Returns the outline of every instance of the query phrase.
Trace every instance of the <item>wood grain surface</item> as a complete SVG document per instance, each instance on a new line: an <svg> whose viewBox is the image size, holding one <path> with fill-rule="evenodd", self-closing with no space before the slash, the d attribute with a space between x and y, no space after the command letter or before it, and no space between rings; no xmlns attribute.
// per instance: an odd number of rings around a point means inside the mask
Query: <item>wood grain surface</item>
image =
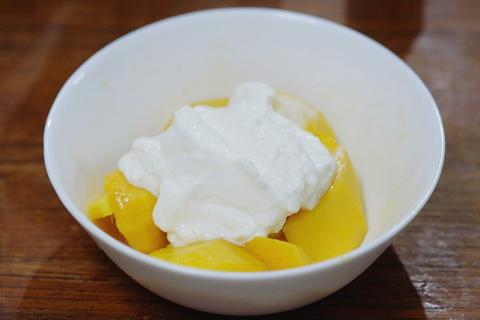
<svg viewBox="0 0 480 320"><path fill-rule="evenodd" d="M318 15L341 23L373 37L395 52L414 68L431 90L441 110L447 135L447 154L443 174L437 189L419 217L395 240L394 244L363 274L348 286L324 300L300 309L272 316L278 319L401 319L480 319L480 1L433 0L429 1L332 1L88 1L0 1L0 234L1 238L0 275L0 319L107 319L114 318L137 319L162 319L221 318L181 307L152 294L138 285L119 270L101 251L65 210L54 193L46 174L43 161L42 134L47 113L57 93L68 76L88 57L109 42L131 30L162 18L190 11L221 6L272 6Z"/></svg>

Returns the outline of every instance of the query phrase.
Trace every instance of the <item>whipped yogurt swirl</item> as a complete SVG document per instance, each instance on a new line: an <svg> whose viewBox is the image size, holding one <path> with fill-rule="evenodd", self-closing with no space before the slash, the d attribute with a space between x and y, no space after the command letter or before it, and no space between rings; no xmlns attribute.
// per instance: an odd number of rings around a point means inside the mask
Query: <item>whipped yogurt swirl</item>
<svg viewBox="0 0 480 320"><path fill-rule="evenodd" d="M335 174L335 161L326 148L318 139L272 108L272 100L276 92L266 84L255 82L245 82L238 86L233 93L226 108L216 108L205 106L192 107L187 105L177 110L174 115L174 121L168 129L154 137L142 137L135 140L131 150L120 158L119 167L129 182L138 187L145 188L158 197L153 216L156 225L167 234L168 239L173 246L180 246L201 241L224 239L239 246L258 236L263 236L280 231L288 217L302 209L312 209L329 187Z"/></svg>

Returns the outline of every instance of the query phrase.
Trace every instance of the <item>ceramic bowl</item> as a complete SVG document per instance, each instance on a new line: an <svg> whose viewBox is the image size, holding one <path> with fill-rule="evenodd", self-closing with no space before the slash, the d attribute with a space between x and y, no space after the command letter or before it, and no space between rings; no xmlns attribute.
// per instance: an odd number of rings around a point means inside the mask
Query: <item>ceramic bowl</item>
<svg viewBox="0 0 480 320"><path fill-rule="evenodd" d="M409 224L425 204L438 181L444 158L444 134L438 109L428 90L419 78L403 61L374 41L346 27L312 16L274 9L235 8L195 12L163 20L132 32L109 44L81 65L63 86L52 107L46 123L44 139L45 164L53 187L69 212L119 268L144 287L169 300L198 310L231 315L267 314L296 308L318 300L345 286L367 268L389 246L396 235ZM263 81L274 87L301 97L322 111L332 126L340 142L348 151L362 183L369 228L368 234L360 247L346 254L330 260L295 269L255 273L215 272L173 265L142 254L115 240L96 227L85 215L87 203L101 193L103 177L116 166L119 157L129 149L132 142L138 136L157 134L175 109L186 103L212 98L229 96L235 86L246 80Z"/></svg>

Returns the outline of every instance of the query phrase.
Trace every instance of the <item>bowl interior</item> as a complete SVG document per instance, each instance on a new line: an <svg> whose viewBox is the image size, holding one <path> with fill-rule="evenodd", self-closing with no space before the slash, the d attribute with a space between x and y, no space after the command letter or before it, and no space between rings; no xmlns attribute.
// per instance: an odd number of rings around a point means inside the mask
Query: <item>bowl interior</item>
<svg viewBox="0 0 480 320"><path fill-rule="evenodd" d="M364 244L377 238L411 214L428 194L434 184L443 159L443 132L435 103L422 83L406 65L384 48L357 33L333 23L302 15L262 9L237 9L201 12L170 19L145 27L110 44L81 66L65 85L54 104L46 129L46 162L53 184L80 212L84 212L88 201L100 193L104 175L116 167L119 157L129 149L132 142L137 136L157 134L175 109L187 103L204 99L229 96L233 88L245 79L263 81L274 87L300 96L323 112L332 126L340 142L348 150L363 186L369 229Z"/></svg>

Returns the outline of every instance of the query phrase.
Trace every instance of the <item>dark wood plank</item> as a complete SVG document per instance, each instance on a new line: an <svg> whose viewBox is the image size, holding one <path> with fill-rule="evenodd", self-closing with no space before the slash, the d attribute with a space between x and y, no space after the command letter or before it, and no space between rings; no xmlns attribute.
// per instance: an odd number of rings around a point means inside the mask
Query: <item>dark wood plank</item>
<svg viewBox="0 0 480 320"><path fill-rule="evenodd" d="M271 6L311 13L345 24L378 40L402 57L420 74L434 94L443 115L447 138L447 154L444 172L437 189L423 212L374 265L347 287L328 298L303 308L271 317L290 319L304 318L365 319L480 319L480 1L416 0L278 1L47 1L2 1L0 5L0 166L0 318L44 319L102 319L119 318L168 319L210 318L214 316L190 310L173 304L146 291L122 273L95 245L64 209L55 195L46 176L42 156L42 137L44 122L51 103L63 83L79 64L107 43L129 31L159 19L189 11L220 6Z"/></svg>

